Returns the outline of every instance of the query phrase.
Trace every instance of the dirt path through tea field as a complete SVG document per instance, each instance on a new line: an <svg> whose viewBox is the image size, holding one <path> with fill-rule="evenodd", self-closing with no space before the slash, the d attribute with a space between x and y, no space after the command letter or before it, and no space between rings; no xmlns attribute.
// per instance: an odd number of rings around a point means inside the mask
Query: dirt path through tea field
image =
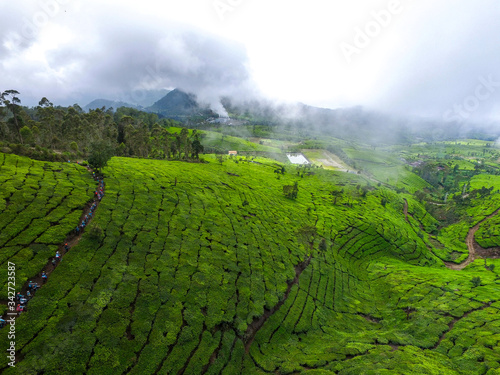
<svg viewBox="0 0 500 375"><path fill-rule="evenodd" d="M450 262L445 262L446 267L453 270L462 270L470 264L476 259L476 255L485 258L496 258L500 257L500 248L485 249L480 246L475 240L475 234L479 228L481 224L487 220L492 218L500 212L500 208L494 212L480 221L473 227L470 229L466 238L466 242L468 249L469 253L468 257L463 263L457 264Z"/></svg>
<svg viewBox="0 0 500 375"><path fill-rule="evenodd" d="M55 254L48 260L46 265L34 276L30 277L26 283L24 284L19 292L24 296L29 289L28 286L31 282L38 284L39 288L44 285L44 281L42 277L42 271L46 274L48 279L52 273L62 261L65 254L74 246L78 244L83 234L84 230L83 229L77 232L74 230L68 234L64 242L58 246L58 251L61 255L59 260L54 265L52 262L53 257L55 258ZM86 204L80 217L78 227L87 216L86 227L91 222L93 215L88 216L91 212L95 212L101 200L97 198L97 194L95 193L93 199ZM100 176L102 182L96 187L96 192L101 188L104 196L104 181ZM1 300L0 304L7 305L10 300ZM93 174L93 170L87 167L88 171ZM16 305L19 303L16 299ZM94 204L94 209L91 208Z"/></svg>
<svg viewBox="0 0 500 375"><path fill-rule="evenodd" d="M245 341L245 353L248 354L251 346L254 340L257 333L262 327L267 320L285 303L290 293L293 286L298 284L300 276L304 270L308 267L313 257L309 256L306 260L298 264L295 268L295 278L288 282L287 289L282 299L274 306L270 309L266 309L263 315L259 317L254 319L248 326L245 336L244 343Z"/></svg>

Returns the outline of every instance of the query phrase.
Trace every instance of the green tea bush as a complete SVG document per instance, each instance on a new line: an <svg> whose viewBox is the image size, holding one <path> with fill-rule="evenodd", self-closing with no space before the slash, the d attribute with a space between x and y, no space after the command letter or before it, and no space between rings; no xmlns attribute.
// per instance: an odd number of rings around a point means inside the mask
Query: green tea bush
<svg viewBox="0 0 500 375"><path fill-rule="evenodd" d="M71 230L75 228L82 213L81 208L92 197L91 189L95 186L87 170L75 164L63 163L50 164L29 159L25 157L8 154L0 154L0 174L3 180L2 184L0 204L0 244L3 254L2 265L10 261L15 263L17 275L16 290L20 290L25 281L38 274L56 250L52 246L60 245ZM7 291L5 270L3 267L0 271L0 284L5 286L0 293L0 297L5 299ZM18 245L22 247L23 251L9 251L8 249L19 249ZM54 190L53 186L62 187Z"/></svg>
<svg viewBox="0 0 500 375"><path fill-rule="evenodd" d="M485 373L487 365L496 370L500 361L499 346L497 273L475 263L460 272L445 268L429 236L439 224L411 194L399 193L362 176L318 169L300 180L300 192L293 201L283 196L283 185L293 186L297 174L289 168L279 181L275 177L275 162L264 158L255 159L260 163L217 163L214 156L206 155L206 164L119 158L113 158L105 169L106 193L90 226L30 303L30 310L19 319L19 348L24 356L14 369L21 372L154 374L159 373L219 374L288 373L382 373L461 373ZM69 175L62 166L46 163L26 190L17 178L5 179L6 189L1 192L7 216L0 216L0 228L12 228L13 236L5 235L5 259L45 256L52 252L50 239L57 239L57 229L72 221L80 206L73 195L86 196L93 193L93 185L76 184L79 174L62 181L58 175ZM463 240L471 223L441 229L439 238L448 248L441 253L465 252ZM426 185L406 171L404 179L389 182L412 193ZM30 160L6 167L12 177L17 169L32 170ZM478 216L495 204L493 200L474 206ZM367 158L367 152L348 151L351 158ZM61 343L38 355L51 339ZM0 357L0 372L14 373ZM39 200L38 188L49 192L45 200ZM52 226L44 229L40 222L47 216ZM368 161L379 164L383 155L377 154ZM29 212L27 225L18 212ZM476 287L470 281L477 276L482 281ZM405 198L408 203L408 221L404 214Z"/></svg>

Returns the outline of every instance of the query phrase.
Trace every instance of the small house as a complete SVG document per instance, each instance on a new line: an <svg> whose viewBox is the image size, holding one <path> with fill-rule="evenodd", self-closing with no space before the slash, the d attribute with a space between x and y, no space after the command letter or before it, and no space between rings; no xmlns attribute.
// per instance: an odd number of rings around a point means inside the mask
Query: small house
<svg viewBox="0 0 500 375"><path fill-rule="evenodd" d="M237 155L237 151L229 151L228 154L229 155L231 156L234 155L236 156Z"/></svg>

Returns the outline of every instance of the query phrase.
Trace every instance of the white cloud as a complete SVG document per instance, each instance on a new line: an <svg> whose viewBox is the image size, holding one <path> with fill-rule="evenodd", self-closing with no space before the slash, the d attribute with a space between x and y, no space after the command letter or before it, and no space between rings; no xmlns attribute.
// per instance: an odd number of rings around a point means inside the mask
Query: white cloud
<svg viewBox="0 0 500 375"><path fill-rule="evenodd" d="M353 2L333 2L326 0L276 0L271 2L262 0L223 1L231 8L221 20L211 0L163 1L144 0L140 2L83 0L27 0L7 3L0 17L0 71L3 89L16 88L24 95L43 96L66 103L106 96L112 99L127 90L177 86L192 91L215 106L219 95L241 93L249 95L260 91L273 98L331 107L361 105L406 113L426 114L438 117L451 105L468 96L478 77L492 75L500 80L499 49L500 35L497 24L499 5L493 0L475 2L445 0L441 2L400 0L401 12L393 13L386 24L373 16L389 9L392 0L365 0ZM371 27L374 35L349 64L339 46L343 42L353 44L358 29L365 31ZM478 118L498 118L499 112L495 98L473 114ZM29 35L29 23L36 26ZM377 30L374 21L384 24ZM47 8L56 2L60 5Z"/></svg>

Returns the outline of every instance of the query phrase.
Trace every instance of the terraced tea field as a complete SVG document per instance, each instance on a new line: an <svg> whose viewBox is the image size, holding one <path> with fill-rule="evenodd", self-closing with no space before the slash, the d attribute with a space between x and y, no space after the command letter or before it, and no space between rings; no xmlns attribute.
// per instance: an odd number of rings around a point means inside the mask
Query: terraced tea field
<svg viewBox="0 0 500 375"><path fill-rule="evenodd" d="M76 164L39 162L18 156L0 153L0 264L5 265L9 262L16 264L16 290L41 271L43 267L54 255L59 246L78 223L84 207L92 197L96 185L86 168ZM0 268L0 300L7 301L7 266ZM5 305L0 306L5 310Z"/></svg>
<svg viewBox="0 0 500 375"><path fill-rule="evenodd" d="M0 370L7 374L281 374L355 374L366 373L435 374L494 374L500 367L499 260L487 260L498 267L484 268L484 261L476 261L461 272L447 269L428 235L437 223L411 195L402 195L356 175L317 169L299 171L288 165L285 175L275 173L278 166L272 160L258 159L258 163L233 160L220 163L207 155L208 164L113 158L105 169L107 191L92 222L103 230L100 236L85 233L79 243L71 250L30 303L30 309L16 320L17 368L8 368L6 358L0 358ZM282 186L297 183L298 199L285 198ZM6 342L6 330L0 330L0 342ZM483 211L495 203L492 198L484 204ZM472 278L481 278L479 283L470 282Z"/></svg>
<svg viewBox="0 0 500 375"><path fill-rule="evenodd" d="M496 217L489 220L483 225L479 229L476 233L476 240L478 241L479 245L485 248L490 248L499 247L500 241L500 216L496 216Z"/></svg>

